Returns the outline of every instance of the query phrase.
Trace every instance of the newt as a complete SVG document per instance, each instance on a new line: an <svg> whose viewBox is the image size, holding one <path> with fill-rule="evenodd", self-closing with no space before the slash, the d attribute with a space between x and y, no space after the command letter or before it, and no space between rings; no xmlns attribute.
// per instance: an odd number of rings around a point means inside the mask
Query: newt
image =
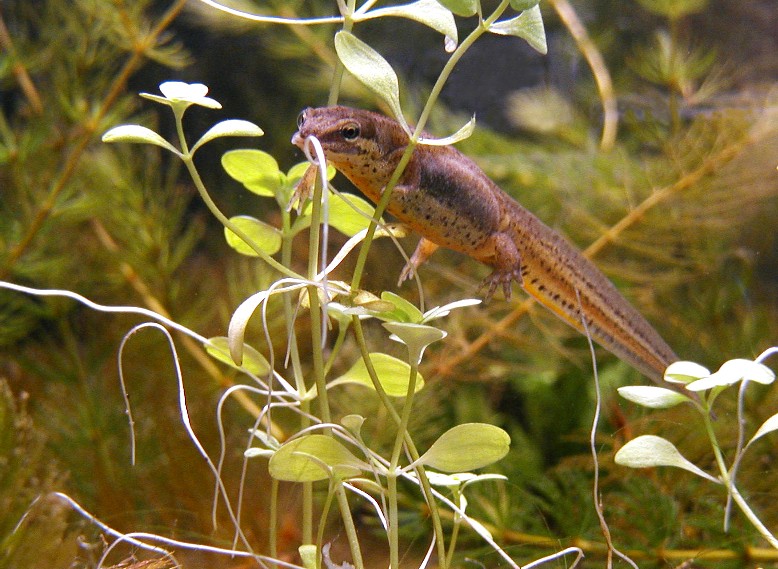
<svg viewBox="0 0 778 569"><path fill-rule="evenodd" d="M595 341L659 384L668 365L679 358L649 323L619 292L610 280L559 233L550 228L501 189L470 159L452 146L420 145L415 147L411 158L392 192L387 211L422 237L400 278L400 283L442 246L467 255L494 269L484 282L487 300L500 285L506 298L510 297L512 283L517 282L530 295L578 331L584 332L581 310L585 317L588 330ZM410 140L409 136L397 121L377 113L341 106L306 109L302 112L292 142L302 149L308 136L315 136L320 142L327 160L373 202L378 202Z"/></svg>

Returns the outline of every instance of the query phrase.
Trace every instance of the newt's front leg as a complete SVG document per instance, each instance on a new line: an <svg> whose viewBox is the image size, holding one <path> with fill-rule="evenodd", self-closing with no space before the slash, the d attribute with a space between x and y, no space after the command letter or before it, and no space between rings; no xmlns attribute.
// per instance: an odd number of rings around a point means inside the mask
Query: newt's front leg
<svg viewBox="0 0 778 569"><path fill-rule="evenodd" d="M401 272L398 281L398 286L399 286L416 272L417 268L423 264L439 247L439 245L423 237L422 237L417 246L413 254Z"/></svg>
<svg viewBox="0 0 778 569"><path fill-rule="evenodd" d="M511 298L511 286L514 281L523 287L522 269L522 261L521 256L515 243L508 233L500 231L492 234L487 240L481 252L475 257L480 261L492 267L493 271L482 283L477 290L480 291L486 287L485 300L488 301L493 295L498 285L501 285L506 300Z"/></svg>

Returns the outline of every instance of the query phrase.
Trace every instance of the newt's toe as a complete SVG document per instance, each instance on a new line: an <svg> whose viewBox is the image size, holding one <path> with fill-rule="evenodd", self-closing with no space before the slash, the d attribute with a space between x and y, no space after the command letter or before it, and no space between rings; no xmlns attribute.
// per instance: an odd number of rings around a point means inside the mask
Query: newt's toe
<svg viewBox="0 0 778 569"><path fill-rule="evenodd" d="M522 281L521 271L518 269L513 270L496 270L486 278L478 288L478 292L486 288L484 299L487 303L491 298L499 285L501 285L505 299L510 301L511 295L511 287L514 280L521 285Z"/></svg>

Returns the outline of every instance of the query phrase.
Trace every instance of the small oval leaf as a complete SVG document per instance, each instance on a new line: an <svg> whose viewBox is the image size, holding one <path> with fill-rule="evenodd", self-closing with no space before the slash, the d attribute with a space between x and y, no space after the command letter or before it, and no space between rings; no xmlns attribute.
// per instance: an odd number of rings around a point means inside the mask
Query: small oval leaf
<svg viewBox="0 0 778 569"><path fill-rule="evenodd" d="M329 196L329 224L336 229L349 237L355 235L361 231L368 228L375 210L373 206L365 200L357 196L352 195L344 196L333 194Z"/></svg>
<svg viewBox="0 0 778 569"><path fill-rule="evenodd" d="M658 409L669 408L681 403L690 402L690 398L682 394L672 390L664 388L652 386L627 386L618 388L619 394L626 399L645 407Z"/></svg>
<svg viewBox="0 0 778 569"><path fill-rule="evenodd" d="M140 143L157 145L170 151L180 156L180 152L159 134L149 128L139 125L123 125L115 127L106 132L102 137L102 141L106 143L122 142L131 143Z"/></svg>
<svg viewBox="0 0 778 569"><path fill-rule="evenodd" d="M398 339L408 347L409 361L414 362L418 365L427 346L432 343L443 339L448 333L435 327L427 325L403 322L386 322L382 325L393 334L392 339Z"/></svg>
<svg viewBox="0 0 778 569"><path fill-rule="evenodd" d="M278 480L297 482L311 482L328 479L331 473L339 479L349 478L359 476L363 470L369 469L368 465L356 457L342 444L332 437L318 434L304 436L290 441L282 445L275 453L269 462L269 473Z"/></svg>
<svg viewBox="0 0 778 569"><path fill-rule="evenodd" d="M261 249L270 255L274 254L280 250L282 243L282 239L281 234L278 229L250 216L236 216L229 219L238 229L242 230L251 241ZM226 240L229 245L239 253L249 256L258 256L258 253L243 240L229 229L225 227L224 231Z"/></svg>
<svg viewBox="0 0 778 569"><path fill-rule="evenodd" d="M475 15L477 11L478 0L437 0L442 6L459 16L468 17Z"/></svg>
<svg viewBox="0 0 778 569"><path fill-rule="evenodd" d="M464 472L483 467L502 459L509 451L510 437L504 430L496 426L483 423L467 423L454 427L443 433L421 457L418 462L444 472Z"/></svg>
<svg viewBox="0 0 778 569"><path fill-rule="evenodd" d="M419 139L419 144L423 144L433 146L442 146L451 145L461 141L471 136L475 128L476 121L475 116L464 125L455 133L447 137L441 139L429 138L423 138Z"/></svg>
<svg viewBox="0 0 778 569"><path fill-rule="evenodd" d="M390 303L394 307L386 311L384 315L378 315L378 317L384 320L401 322L420 323L424 316L418 308L410 302L399 295L390 291L383 291L381 294L381 299Z"/></svg>
<svg viewBox="0 0 778 569"><path fill-rule="evenodd" d="M252 149L239 149L227 152L222 156L221 163L226 172L234 179L242 183L250 191L258 195L268 197L275 197L281 185L281 173L274 157L263 151Z"/></svg>
<svg viewBox="0 0 778 569"><path fill-rule="evenodd" d="M255 349L247 344L243 344L243 360L241 366L237 366L230 355L229 342L228 338L223 336L211 337L204 345L207 353L219 361L228 365L236 369L243 370L258 376L262 376L266 374L270 371L270 367L269 363L263 355Z"/></svg>
<svg viewBox="0 0 778 569"><path fill-rule="evenodd" d="M685 458L671 442L661 437L650 435L642 435L626 443L616 454L614 459L617 464L634 468L645 468L663 466L671 466L684 469L716 483L721 483Z"/></svg>
<svg viewBox="0 0 778 569"><path fill-rule="evenodd" d="M669 365L664 374L664 380L670 383L686 384L711 375L711 372L706 368L694 362L686 361L678 361Z"/></svg>
<svg viewBox="0 0 778 569"><path fill-rule="evenodd" d="M501 35L508 35L518 37L524 39L530 46L543 55L547 54L547 44L543 21L539 6L537 5L524 11L518 16L509 20L496 22L489 27L490 32Z"/></svg>
<svg viewBox="0 0 778 569"><path fill-rule="evenodd" d="M778 412L765 421L759 428L748 443L749 445L755 441L763 436L768 434L774 431L778 430Z"/></svg>
<svg viewBox="0 0 778 569"><path fill-rule="evenodd" d="M436 0L420 0L412 3L377 9L367 12L362 19L369 19L387 16L392 16L408 18L428 26L442 34L456 45L458 39L456 23L451 12L445 8Z"/></svg>
<svg viewBox="0 0 778 569"><path fill-rule="evenodd" d="M405 362L387 354L381 353L371 353L370 358L382 387L388 396L395 397L406 397L410 375L410 366ZM374 386L363 359L359 358L348 371L331 382L330 386L352 383L360 384L374 390ZM424 387L424 381L422 375L417 373L415 388L415 393Z"/></svg>
<svg viewBox="0 0 778 569"><path fill-rule="evenodd" d="M242 120L232 119L222 121L211 127L195 144L191 150L192 155L200 147L210 141L220 137L237 136L255 137L264 135L263 130L258 126L248 121Z"/></svg>
<svg viewBox="0 0 778 569"><path fill-rule="evenodd" d="M339 58L349 72L375 94L387 103L396 119L402 122L403 118L399 97L399 84L397 76L390 64L375 50L352 34L345 31L339 31L335 37L335 46Z"/></svg>

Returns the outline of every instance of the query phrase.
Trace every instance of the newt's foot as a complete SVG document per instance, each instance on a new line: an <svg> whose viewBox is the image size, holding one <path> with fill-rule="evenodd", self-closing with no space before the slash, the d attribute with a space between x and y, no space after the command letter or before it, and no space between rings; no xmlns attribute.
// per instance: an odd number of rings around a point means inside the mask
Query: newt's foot
<svg viewBox="0 0 778 569"><path fill-rule="evenodd" d="M486 287L486 292L484 296L485 303L489 301L499 285L502 285L503 294L506 300L511 299L511 287L514 280L521 286L523 282L520 268L510 270L496 270L484 280L478 289L478 293Z"/></svg>

